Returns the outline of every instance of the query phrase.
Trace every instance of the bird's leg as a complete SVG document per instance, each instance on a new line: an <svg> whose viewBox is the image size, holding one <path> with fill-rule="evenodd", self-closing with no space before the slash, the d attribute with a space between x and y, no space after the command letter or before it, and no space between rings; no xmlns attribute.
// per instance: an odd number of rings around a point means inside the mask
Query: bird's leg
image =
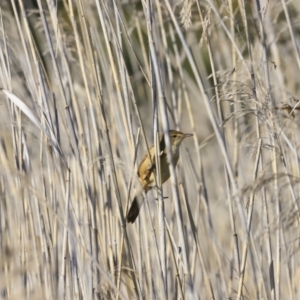
<svg viewBox="0 0 300 300"><path fill-rule="evenodd" d="M150 163L150 164L147 170L148 170L148 173L150 173L155 170L155 163Z"/></svg>
<svg viewBox="0 0 300 300"><path fill-rule="evenodd" d="M151 162L147 170L148 171L146 175L145 177L144 175L144 179L149 179L150 174L155 170L155 163L153 163ZM159 157L161 157L164 153L162 150L159 154Z"/></svg>
<svg viewBox="0 0 300 300"><path fill-rule="evenodd" d="M142 178L146 181L148 181L152 173L155 169L155 165L154 163L150 163L149 167L147 168L147 172L145 176Z"/></svg>
<svg viewBox="0 0 300 300"><path fill-rule="evenodd" d="M163 200L170 198L166 196L167 197L163 197ZM157 201L158 201L158 198L153 198Z"/></svg>

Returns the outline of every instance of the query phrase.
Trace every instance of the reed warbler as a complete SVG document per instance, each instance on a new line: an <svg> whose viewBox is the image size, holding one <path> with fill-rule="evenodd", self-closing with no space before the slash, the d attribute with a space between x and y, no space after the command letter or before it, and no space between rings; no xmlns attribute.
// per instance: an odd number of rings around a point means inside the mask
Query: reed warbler
<svg viewBox="0 0 300 300"><path fill-rule="evenodd" d="M156 161L155 156L155 148L153 144L149 149L151 160L149 159L148 152L143 158L139 165L137 174L139 178L141 185L141 189L134 198L126 217L127 223L134 223L138 215L144 201L144 198L141 194L143 190L147 193L150 189L154 187L156 183L155 178L156 167L155 165ZM169 165L166 146L164 138L164 134L161 134L159 140L159 157L160 161L161 183L162 184L168 180L170 176ZM181 132L175 130L171 130L169 132L172 148L171 148L174 167L176 166L179 159L179 148L184 138L193 136L193 134L185 134Z"/></svg>

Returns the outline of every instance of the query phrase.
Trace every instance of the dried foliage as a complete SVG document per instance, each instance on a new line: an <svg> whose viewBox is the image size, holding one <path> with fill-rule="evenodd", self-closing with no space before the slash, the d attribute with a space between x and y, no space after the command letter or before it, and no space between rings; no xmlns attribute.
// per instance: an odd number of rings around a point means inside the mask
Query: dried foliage
<svg viewBox="0 0 300 300"><path fill-rule="evenodd" d="M300 92L300 57L297 42L300 38L300 10L297 1L227 1L111 0L19 1L0 0L0 73L1 79L0 106L0 213L1 299L281 299L300 299L298 284L300 276L299 234L300 214L299 210L300 180L299 158ZM184 141L178 166L167 183L148 193L146 202L135 224L126 225L124 215L139 184L136 174L137 164L154 140L156 132L165 132L171 128L194 134L194 139Z"/></svg>

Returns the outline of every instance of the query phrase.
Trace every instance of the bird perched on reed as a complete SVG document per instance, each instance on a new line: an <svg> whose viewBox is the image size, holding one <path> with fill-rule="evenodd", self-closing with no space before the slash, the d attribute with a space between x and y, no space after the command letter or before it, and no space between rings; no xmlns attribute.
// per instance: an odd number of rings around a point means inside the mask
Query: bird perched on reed
<svg viewBox="0 0 300 300"><path fill-rule="evenodd" d="M126 219L128 223L134 223L138 215L144 201L144 198L141 194L143 190L146 193L155 186L155 175L156 169L155 148L153 144L149 149L151 160L149 159L148 152L143 158L139 165L137 174L139 178L141 185L141 189L134 198L132 203L127 214ZM159 157L160 161L161 183L162 184L168 180L170 176L169 165L167 154L166 144L165 143L164 134L161 134L159 140ZM174 167L176 166L179 159L179 149L182 142L185 138L193 136L193 134L185 134L179 131L174 130L170 130L169 134L170 136L172 156Z"/></svg>

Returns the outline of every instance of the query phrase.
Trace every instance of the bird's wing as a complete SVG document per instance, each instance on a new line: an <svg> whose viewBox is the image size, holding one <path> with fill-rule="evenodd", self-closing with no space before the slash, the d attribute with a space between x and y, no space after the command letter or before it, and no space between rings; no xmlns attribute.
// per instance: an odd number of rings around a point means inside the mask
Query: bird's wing
<svg viewBox="0 0 300 300"><path fill-rule="evenodd" d="M156 166L155 151L151 151L152 149L155 150L154 147L154 145L153 144L150 148L151 162L150 162L147 164L145 164L145 162L149 157L148 158L148 153L145 155L139 165L138 170L138 174L139 178L141 178L140 174L144 174L143 178L141 179L146 180L148 180L153 172L155 171ZM166 146L165 145L164 135L162 133L160 136L159 148L159 152L160 150L159 156L165 155L165 151L164 151ZM146 168L147 170L144 169Z"/></svg>

